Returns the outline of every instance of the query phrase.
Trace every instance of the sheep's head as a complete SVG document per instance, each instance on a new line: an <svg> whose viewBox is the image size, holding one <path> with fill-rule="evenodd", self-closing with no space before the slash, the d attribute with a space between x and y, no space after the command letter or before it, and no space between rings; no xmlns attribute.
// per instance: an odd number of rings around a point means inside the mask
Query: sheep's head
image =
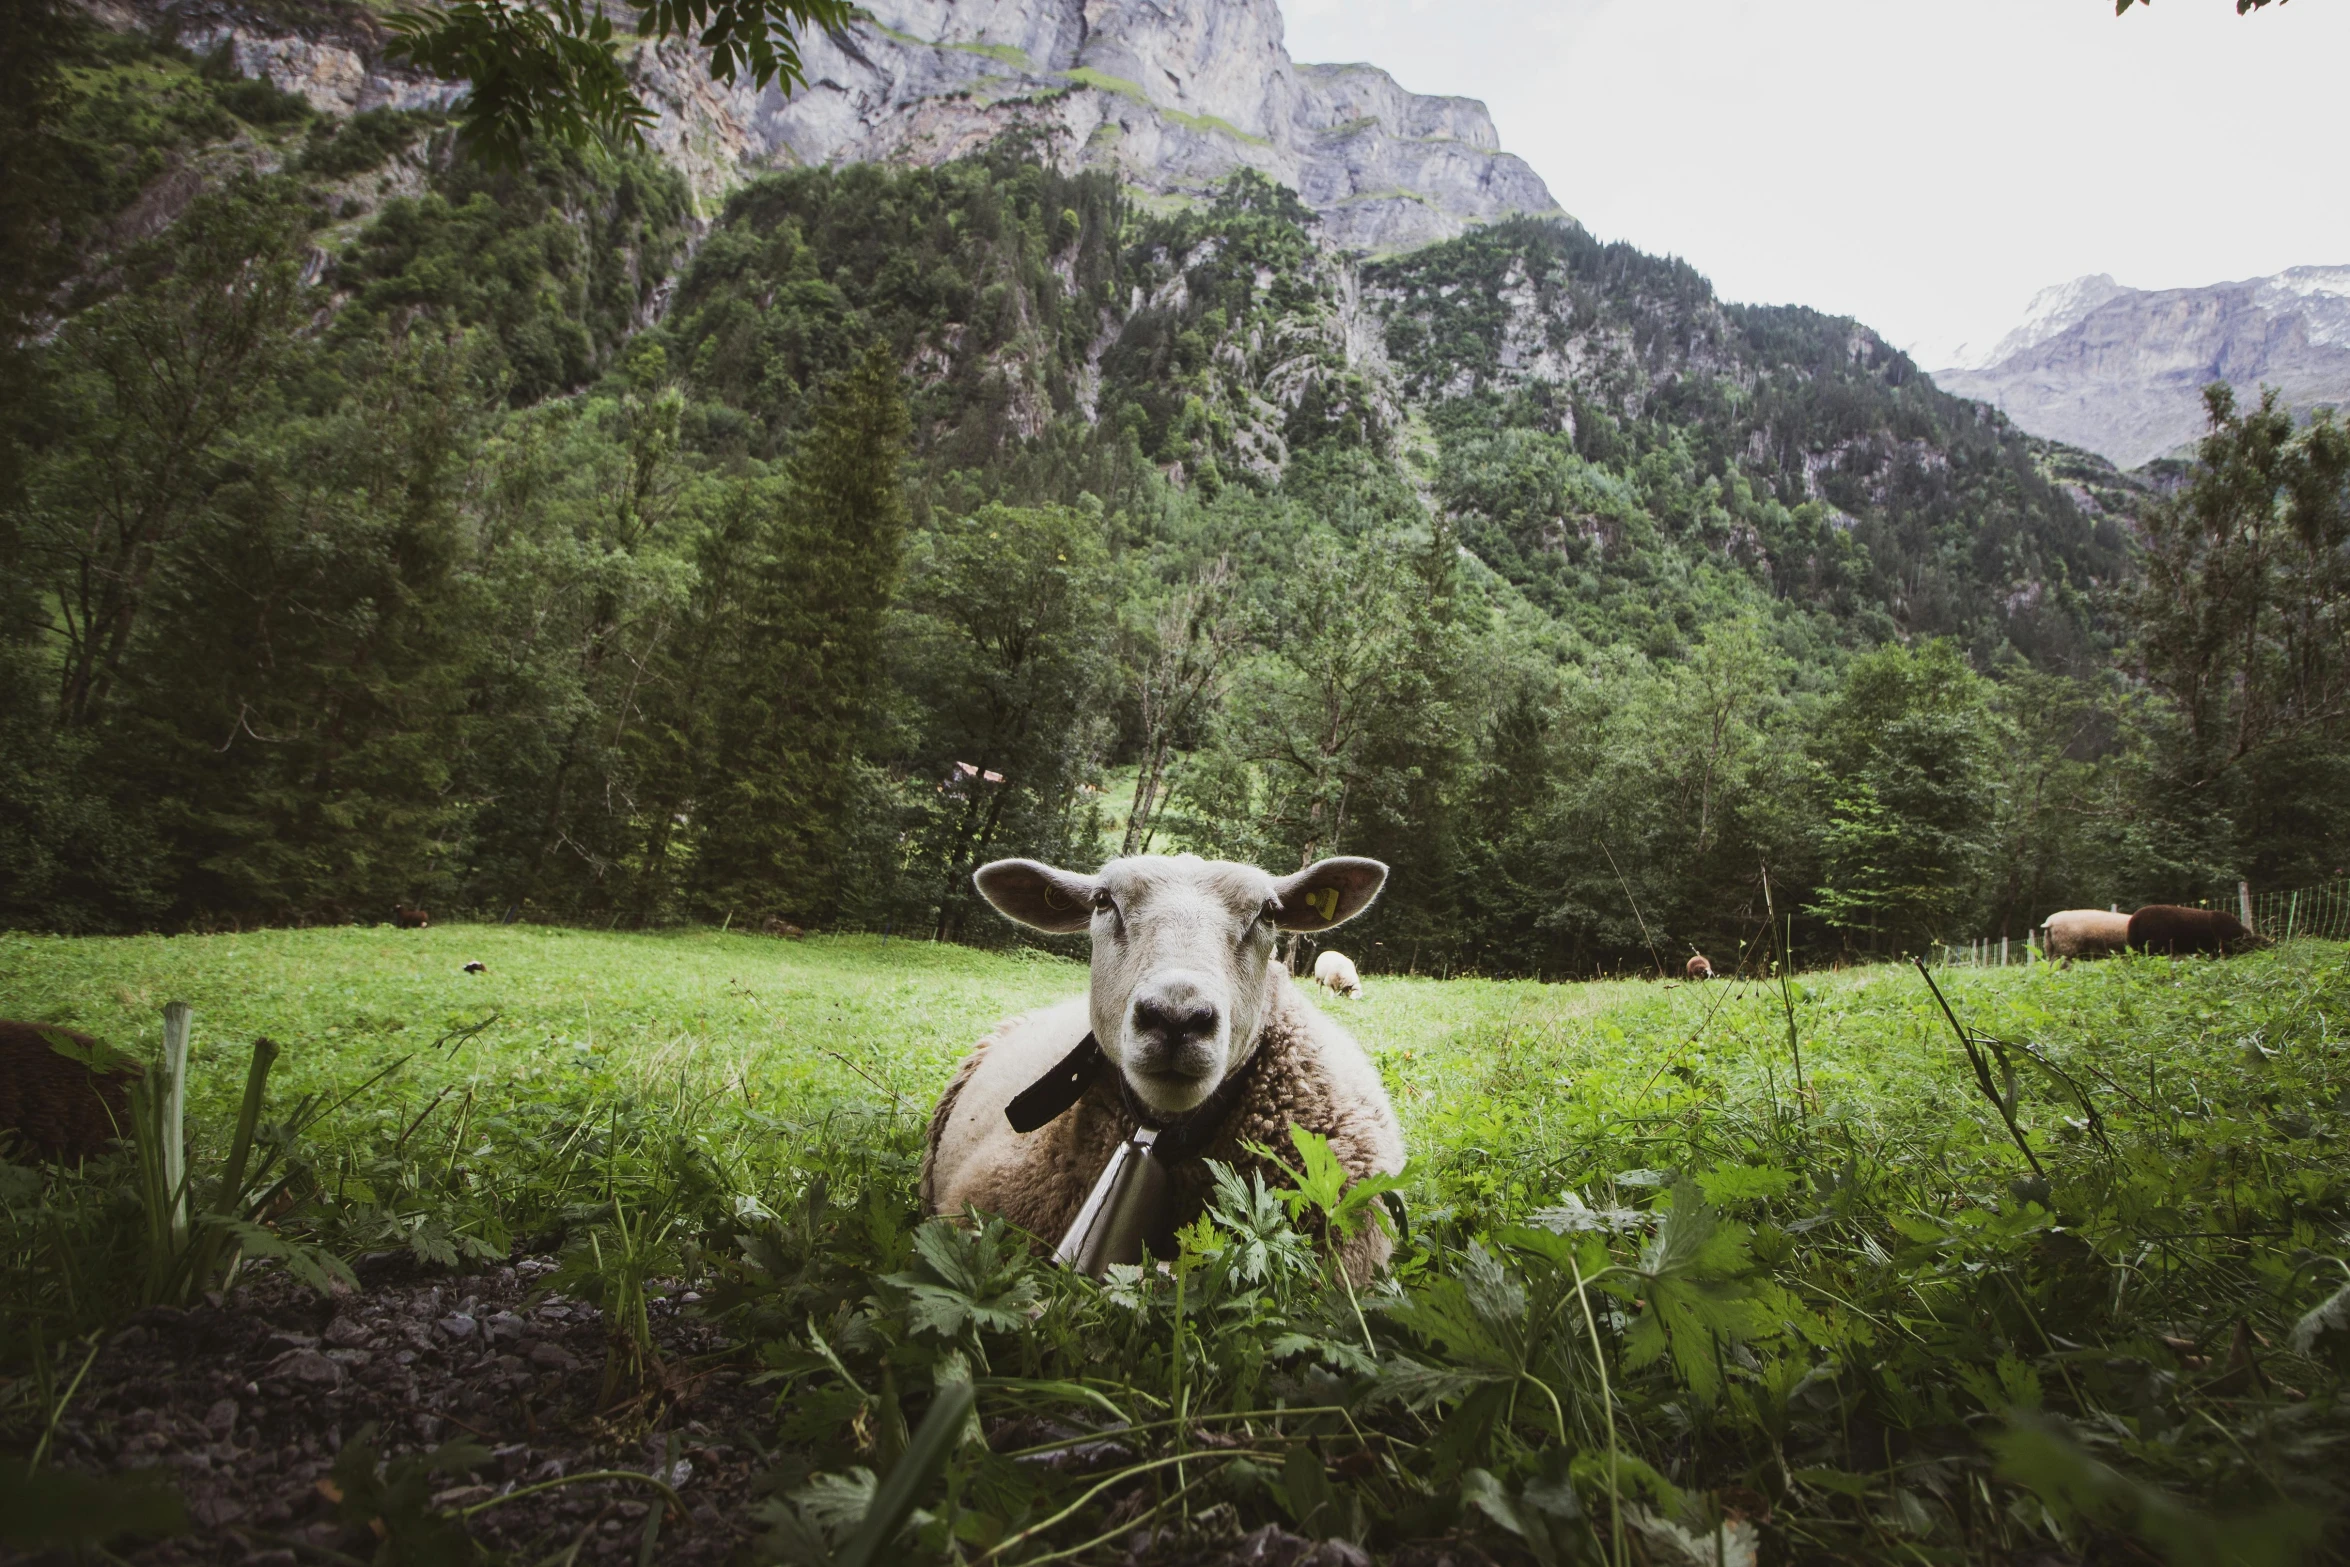
<svg viewBox="0 0 2350 1567"><path fill-rule="evenodd" d="M1184 856L1115 859L1090 876L1019 859L993 862L975 873L977 889L1001 914L1034 928L1057 933L1091 931L1091 1021L1096 1038L1141 1102L1162 1115L1179 1116L1201 1105L1253 1051L1265 1007L1275 939L1280 931L1320 932L1352 918L1373 902L1388 872L1378 861L1349 857L1326 859L1284 878L1249 865Z"/></svg>

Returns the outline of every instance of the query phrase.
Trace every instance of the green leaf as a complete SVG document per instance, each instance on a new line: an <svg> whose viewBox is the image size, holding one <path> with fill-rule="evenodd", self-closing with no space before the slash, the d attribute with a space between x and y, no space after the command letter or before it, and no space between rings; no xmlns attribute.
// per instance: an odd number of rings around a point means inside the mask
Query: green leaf
<svg viewBox="0 0 2350 1567"><path fill-rule="evenodd" d="M1132 1416L1099 1390L1083 1383L1061 1380L1008 1377L983 1377L975 1380L975 1386L983 1390L1001 1390L1027 1393L1051 1400L1088 1404L1101 1409L1116 1419L1131 1422Z"/></svg>
<svg viewBox="0 0 2350 1567"><path fill-rule="evenodd" d="M1721 1379L1717 1342L1736 1343L1765 1328L1751 1307L1752 1288L1741 1277L1750 1267L1743 1226L1724 1225L1695 1182L1685 1178L1673 1187L1672 1204L1637 1266L1638 1294L1647 1309L1636 1317L1626 1339L1626 1368L1639 1369L1669 1352L1682 1381L1702 1403L1710 1404L1720 1393Z"/></svg>
<svg viewBox="0 0 2350 1567"><path fill-rule="evenodd" d="M1402 1190L1401 1177L1381 1172L1367 1174L1349 1186L1347 1174L1325 1137L1292 1123L1288 1134L1298 1152L1302 1169L1272 1160L1293 1183L1292 1188L1274 1194L1298 1216L1310 1210L1321 1214L1334 1236L1343 1238L1357 1233L1367 1212L1373 1221L1393 1232L1383 1209L1371 1205L1384 1194ZM1272 1159L1269 1149L1255 1148L1261 1156Z"/></svg>
<svg viewBox="0 0 2350 1567"><path fill-rule="evenodd" d="M2053 1419L2020 1412L2011 1414L2007 1431L1989 1439L2002 1476L2031 1490L2061 1524L2078 1519L2128 1529L2177 1567L2289 1567L2309 1560L2322 1535L2325 1519L2311 1508L2282 1503L2220 1520L2194 1511L2171 1494L2131 1478L2090 1456Z"/></svg>
<svg viewBox="0 0 2350 1567"><path fill-rule="evenodd" d="M437 8L398 11L388 21L394 36L389 52L428 72L470 84L459 111L467 144L484 161L499 168L517 166L529 141L542 138L577 147L599 139L638 148L655 118L618 59L613 26L603 7L578 0L458 0ZM647 38L685 37L709 52L709 74L730 84L746 72L756 87L778 81L786 93L806 82L797 36L809 26L837 32L855 17L851 0L654 0L636 6L635 32Z"/></svg>
<svg viewBox="0 0 2350 1567"><path fill-rule="evenodd" d="M45 1028L39 1030L40 1036L56 1054L83 1066L95 1074L106 1074L139 1066L138 1060L101 1040L93 1039L86 1045L61 1030Z"/></svg>
<svg viewBox="0 0 2350 1567"><path fill-rule="evenodd" d="M1326 1215L1334 1212L1344 1195L1346 1180L1345 1172L1326 1138L1293 1124L1289 1129L1289 1136L1298 1153L1302 1169L1280 1166L1293 1182L1294 1190L1280 1194L1295 1212L1309 1207Z"/></svg>
<svg viewBox="0 0 2350 1567"><path fill-rule="evenodd" d="M1852 1473L1829 1467L1812 1467L1792 1470L1789 1478L1797 1483L1831 1491L1837 1494L1857 1498L1866 1496L1880 1482L1877 1477Z"/></svg>
<svg viewBox="0 0 2350 1567"><path fill-rule="evenodd" d="M1477 1386L1515 1381L1514 1372L1448 1365L1431 1365L1402 1355L1382 1362L1362 1405L1366 1410L1391 1401L1418 1412L1438 1404L1457 1400ZM1299 1348L1312 1341L1300 1341Z"/></svg>
<svg viewBox="0 0 2350 1567"><path fill-rule="evenodd" d="M970 1380L960 1378L942 1383L930 1408L885 1481L876 1489L856 1535L839 1554L836 1567L868 1567L905 1525L921 1492L935 1482L969 1428L976 1392Z"/></svg>
<svg viewBox="0 0 2350 1567"><path fill-rule="evenodd" d="M1015 1332L1025 1328L1039 1297L1033 1261L999 1220L968 1228L934 1217L915 1231L916 1268L888 1276L886 1281L907 1293L909 1326L941 1338L961 1339L980 1331Z"/></svg>
<svg viewBox="0 0 2350 1567"><path fill-rule="evenodd" d="M1543 1449L1535 1458L1535 1471L1513 1492L1487 1470L1475 1467L1464 1472L1461 1481L1462 1499L1467 1506L1485 1514L1491 1521L1522 1540L1532 1554L1547 1567L1572 1557L1576 1532L1572 1527L1583 1512L1571 1475L1575 1455L1556 1446Z"/></svg>
<svg viewBox="0 0 2350 1567"><path fill-rule="evenodd" d="M1341 1533L1343 1525L1341 1505L1321 1459L1309 1446L1301 1444L1291 1450L1283 1466L1283 1490L1286 1504L1299 1529L1312 1539Z"/></svg>
<svg viewBox="0 0 2350 1567"><path fill-rule="evenodd" d="M1450 1360L1467 1369L1515 1376L1521 1368L1520 1333L1527 1309L1525 1290L1483 1247L1473 1242L1454 1273L1429 1281L1381 1307L1394 1322L1439 1346Z"/></svg>
<svg viewBox="0 0 2350 1567"><path fill-rule="evenodd" d="M497 0L458 0L439 9L397 12L388 21L394 36L388 51L424 71L470 84L459 110L466 145L491 167L518 167L531 140L542 138L579 148L599 139L638 147L654 119L617 58L611 24L600 8L591 15L578 0L542 0L538 3L507 4Z"/></svg>
<svg viewBox="0 0 2350 1567"><path fill-rule="evenodd" d="M2345 1285L2300 1318L2292 1330L2289 1342L2294 1353L2333 1364L2337 1370L2350 1369L2350 1283Z"/></svg>
<svg viewBox="0 0 2350 1567"><path fill-rule="evenodd" d="M1796 1177L1788 1171L1774 1167L1737 1164L1720 1164L1695 1179L1709 1202L1717 1205L1740 1200L1769 1199L1783 1195L1794 1186Z"/></svg>
<svg viewBox="0 0 2350 1567"><path fill-rule="evenodd" d="M48 1468L30 1471L14 1461L0 1464L0 1540L25 1547L98 1545L127 1534L161 1536L185 1533L190 1525L178 1490L150 1470L119 1478Z"/></svg>
<svg viewBox="0 0 2350 1567"><path fill-rule="evenodd" d="M475 1469L491 1459L490 1451L469 1440L450 1442L422 1455L410 1454L381 1464L376 1443L377 1426L370 1422L343 1445L331 1470L339 1515L345 1523L371 1532L384 1543L376 1559L390 1567L460 1567L486 1559L484 1551L470 1536L461 1518L432 1506L433 1476Z"/></svg>
<svg viewBox="0 0 2350 1567"><path fill-rule="evenodd" d="M348 1288L357 1286L357 1277L342 1259L323 1249L294 1241L258 1223L209 1214L200 1223L228 1232L247 1256L277 1258L295 1280L325 1295L338 1285Z"/></svg>
<svg viewBox="0 0 2350 1567"><path fill-rule="evenodd" d="M792 1495L805 1518L829 1535L846 1535L864 1522L878 1489L878 1479L870 1469L858 1466L841 1473L817 1474Z"/></svg>

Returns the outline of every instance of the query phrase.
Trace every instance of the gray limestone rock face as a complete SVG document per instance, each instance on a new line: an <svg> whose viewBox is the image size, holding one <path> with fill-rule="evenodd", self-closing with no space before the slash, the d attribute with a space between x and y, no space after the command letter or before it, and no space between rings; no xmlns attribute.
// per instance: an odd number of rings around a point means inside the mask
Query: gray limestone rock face
<svg viewBox="0 0 2350 1567"><path fill-rule="evenodd" d="M2256 401L2263 386L2273 386L2297 413L2350 404L2350 267L2301 267L2270 277L2197 288L2148 291L2122 287L2101 276L2046 290L2028 321L1993 350L1990 363L1936 371L1933 378L1944 390L1996 404L2028 433L2086 448L2127 469L2191 447L2207 428L2202 389L2214 380L2227 382L2246 405Z"/></svg>
<svg viewBox="0 0 2350 1567"><path fill-rule="evenodd" d="M685 176L708 211L728 189L764 169L874 162L933 164L969 154L1009 131L1026 130L1059 168L1108 168L1142 193L1175 201L1200 198L1237 170L1252 169L1293 190L1322 217L1327 242L1374 255L1408 250L1509 215L1562 215L1544 183L1525 162L1503 151L1487 110L1473 99L1413 95L1372 65L1298 65L1287 55L1278 0L876 0L846 29L801 40L808 83L793 93L711 81L703 52L682 43L624 43L630 67L657 117L648 139ZM119 26L171 13L182 40L200 52L227 44L241 73L265 78L324 112L449 107L465 87L404 71L384 57L382 30L357 11L293 25L282 10L249 10L228 0L89 0Z"/></svg>
<svg viewBox="0 0 2350 1567"><path fill-rule="evenodd" d="M282 91L303 98L319 113L345 115L368 110L446 108L462 95L464 86L403 69L383 58L384 31L363 11L301 17L299 12L252 13L223 0L184 0L178 4L157 4L152 0L105 0L90 7L97 17L112 26L152 25L167 17L182 45L201 55L226 45L240 75L270 81Z"/></svg>
<svg viewBox="0 0 2350 1567"><path fill-rule="evenodd" d="M1107 167L1143 192L1172 199L1198 198L1235 171L1251 168L1296 191L1323 219L1328 240L1370 254L1408 250L1512 214L1559 215L1548 188L1525 162L1501 150L1489 114L1475 100L1414 95L1371 65L1296 65L1287 54L1277 0L883 0L844 33L805 41L808 85L793 95L708 84L693 53L673 47L640 52L636 69L663 117L654 139L711 195L750 169L875 161L931 163L966 154L1012 128L1027 128L1061 167Z"/></svg>

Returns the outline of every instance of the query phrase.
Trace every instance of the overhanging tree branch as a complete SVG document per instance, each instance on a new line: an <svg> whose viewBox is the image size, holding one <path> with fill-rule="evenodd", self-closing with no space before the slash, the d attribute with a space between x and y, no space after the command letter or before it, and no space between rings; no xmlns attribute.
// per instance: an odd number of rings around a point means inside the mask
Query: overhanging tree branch
<svg viewBox="0 0 2350 1567"><path fill-rule="evenodd" d="M399 11L390 20L393 55L433 74L471 84L458 112L466 149L492 167L514 167L533 138L582 147L596 140L639 147L654 116L618 59L616 30L603 5L579 0L458 0L442 8ZM806 81L798 40L811 27L835 33L855 17L849 0L622 0L637 36L657 40L683 36L709 51L711 77L731 84L747 72L755 87L777 82L787 94Z"/></svg>

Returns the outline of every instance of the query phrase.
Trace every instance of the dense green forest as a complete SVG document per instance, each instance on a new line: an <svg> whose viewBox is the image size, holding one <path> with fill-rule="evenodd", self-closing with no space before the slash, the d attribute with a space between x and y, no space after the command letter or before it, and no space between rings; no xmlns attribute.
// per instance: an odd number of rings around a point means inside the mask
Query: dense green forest
<svg viewBox="0 0 2350 1567"><path fill-rule="evenodd" d="M25 84L0 135L6 347L0 486L0 922L75 931L384 919L396 901L497 919L814 925L1009 940L973 908L969 869L1009 853L1069 861L1177 846L1280 865L1341 850L1390 860L1391 894L1352 939L1370 965L1569 975L1737 952L1790 915L1799 959L2025 929L2054 907L2203 897L2238 877L2297 885L2345 864L2345 441L2336 425L2219 403L2204 467L2160 485L2028 441L1984 407L1946 396L1865 327L1802 309L1723 305L1696 272L1558 222L1514 221L1375 264L1337 254L1293 195L1250 175L1187 210L1153 211L1017 139L946 166L776 173L700 219L680 178L650 155L544 148L510 171L463 160L438 117L381 110L340 121L166 40L59 21L6 65Z"/></svg>

